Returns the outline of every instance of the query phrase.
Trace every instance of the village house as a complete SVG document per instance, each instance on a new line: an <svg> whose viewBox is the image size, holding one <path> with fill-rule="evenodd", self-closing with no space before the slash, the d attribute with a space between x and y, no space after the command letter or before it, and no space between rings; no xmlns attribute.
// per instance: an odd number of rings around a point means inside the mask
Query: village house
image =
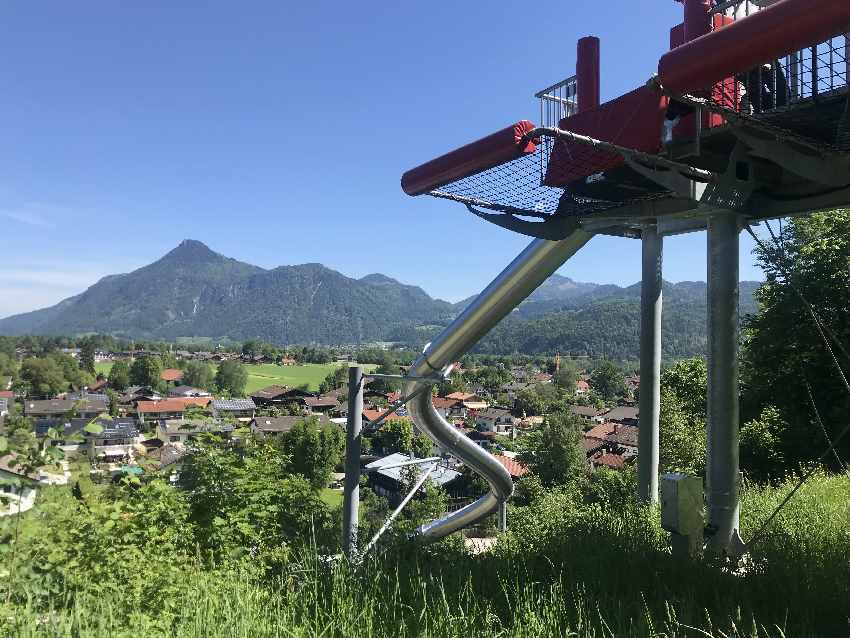
<svg viewBox="0 0 850 638"><path fill-rule="evenodd" d="M119 397L119 403L136 406L139 401L158 401L162 399L162 396L155 390L146 386L129 386L121 397Z"/></svg>
<svg viewBox="0 0 850 638"><path fill-rule="evenodd" d="M208 420L197 420L175 419L176 420L161 421L157 423L156 432L156 437L165 443L177 443L186 444L202 433L218 434L227 437L231 435L235 428L234 424Z"/></svg>
<svg viewBox="0 0 850 638"><path fill-rule="evenodd" d="M6 516L23 512L32 508L36 500L38 479L37 474L28 472L18 466L15 453L7 455L0 455L0 516Z"/></svg>
<svg viewBox="0 0 850 638"><path fill-rule="evenodd" d="M177 384L183 377L183 371L179 369L170 368L162 371L160 377L164 382Z"/></svg>
<svg viewBox="0 0 850 638"><path fill-rule="evenodd" d="M436 396L432 398L432 402L436 410L442 417L447 419L452 418L465 418L466 411L461 401Z"/></svg>
<svg viewBox="0 0 850 638"><path fill-rule="evenodd" d="M133 447L139 435L139 429L134 420L129 418L116 418L102 417L94 422L102 429L98 432L89 432L83 431L87 444L89 458L111 461L133 458Z"/></svg>
<svg viewBox="0 0 850 638"><path fill-rule="evenodd" d="M137 422L133 418L112 417L104 415L93 419L86 418L42 417L36 420L34 426L35 435L39 438L51 437L50 444L61 447L67 457L82 455L95 459L118 459L131 456L131 448L136 443L139 433ZM85 428L90 424L94 424L99 431L89 431Z"/></svg>
<svg viewBox="0 0 850 638"><path fill-rule="evenodd" d="M170 389L168 393L169 397L177 398L198 397L208 397L212 396L211 393L201 389L185 385L180 385Z"/></svg>
<svg viewBox="0 0 850 638"><path fill-rule="evenodd" d="M575 388L575 396L583 396L589 393L591 388L587 380L581 378L576 381Z"/></svg>
<svg viewBox="0 0 850 638"><path fill-rule="evenodd" d="M638 426L639 410L636 406L621 405L613 408L603 415L606 421L616 422L621 424L634 426Z"/></svg>
<svg viewBox="0 0 850 638"><path fill-rule="evenodd" d="M99 399L90 399L58 398L46 400L25 400L24 405L24 415L29 418L56 417L72 414L81 418L92 418L108 411L107 402Z"/></svg>
<svg viewBox="0 0 850 638"><path fill-rule="evenodd" d="M211 401L210 397L194 397L190 398L173 398L160 401L138 401L136 408L139 422L142 424L162 420L183 419L186 411L189 406L196 406L200 408L206 408Z"/></svg>
<svg viewBox="0 0 850 638"><path fill-rule="evenodd" d="M586 406L570 405L569 410L572 415L580 418L591 423L603 423L606 419L600 415L600 411L598 408L591 406Z"/></svg>
<svg viewBox="0 0 850 638"><path fill-rule="evenodd" d="M485 432L490 432L502 435L512 435L514 428L514 419L509 410L500 408L491 407L481 412L477 413L475 421L476 429Z"/></svg>
<svg viewBox="0 0 850 638"><path fill-rule="evenodd" d="M212 414L215 419L233 419L242 422L248 423L254 418L256 409L255 403L250 399L217 399L212 401Z"/></svg>
<svg viewBox="0 0 850 638"><path fill-rule="evenodd" d="M315 397L304 397L304 403L308 411L313 414L326 414L338 406L339 403L336 396L326 395Z"/></svg>
<svg viewBox="0 0 850 638"><path fill-rule="evenodd" d="M303 405L304 399L314 395L304 390L278 385L272 385L253 392L250 396L256 407L262 408L271 407L282 407L291 403L296 403Z"/></svg>
<svg viewBox="0 0 850 638"><path fill-rule="evenodd" d="M395 453L377 460L366 465L369 486L375 493L388 499L393 506L397 505L408 489L409 478L419 471L425 471L435 465L434 463L415 466L408 466L398 467L398 464L413 460L410 456L400 453ZM441 464L436 464L434 471L429 475L429 480L445 489L451 497L458 495L460 473Z"/></svg>
<svg viewBox="0 0 850 638"><path fill-rule="evenodd" d="M290 416L270 417L258 416L253 419L250 425L251 432L265 437L278 437L283 434L290 431L298 422L304 420L305 416ZM313 416L312 418L317 418L319 426L329 425L333 423L325 414Z"/></svg>
<svg viewBox="0 0 850 638"><path fill-rule="evenodd" d="M465 410L476 410L474 411L486 410L489 404L481 397L476 394L472 393L455 392L446 396L447 399L459 401L461 402Z"/></svg>
<svg viewBox="0 0 850 638"><path fill-rule="evenodd" d="M607 422L597 425L584 434L584 447L591 465L595 467L602 466L614 469L619 469L636 458L638 451L638 428L631 425L625 425L615 422Z"/></svg>

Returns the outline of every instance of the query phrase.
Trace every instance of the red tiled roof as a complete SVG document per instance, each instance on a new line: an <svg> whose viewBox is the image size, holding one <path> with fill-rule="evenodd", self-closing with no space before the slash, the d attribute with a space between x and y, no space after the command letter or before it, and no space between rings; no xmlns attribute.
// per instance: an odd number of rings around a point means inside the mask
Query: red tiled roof
<svg viewBox="0 0 850 638"><path fill-rule="evenodd" d="M178 381L182 379L183 375L183 371L178 369L166 369L162 371L160 376L162 380L169 382Z"/></svg>
<svg viewBox="0 0 850 638"><path fill-rule="evenodd" d="M87 387L89 391L95 391L104 388L108 383L107 379L101 379L96 381Z"/></svg>
<svg viewBox="0 0 850 638"><path fill-rule="evenodd" d="M0 398L14 399L14 392L10 390L2 390L4 391L0 391Z"/></svg>
<svg viewBox="0 0 850 638"><path fill-rule="evenodd" d="M434 396L436 397L432 397L432 402L435 408L440 409L449 409L455 405L459 402L458 400L450 399L446 397L438 397Z"/></svg>
<svg viewBox="0 0 850 638"><path fill-rule="evenodd" d="M212 397L187 397L185 398L171 398L160 401L139 401L137 406L139 413L183 412L189 405L195 405L201 407L206 407L211 401Z"/></svg>
<svg viewBox="0 0 850 638"><path fill-rule="evenodd" d="M370 422L374 421L380 417L385 410L369 409L364 409L362 414L364 418ZM406 420L406 417L402 417L397 415L398 414L393 413L386 418L385 421L396 420Z"/></svg>
<svg viewBox="0 0 850 638"><path fill-rule="evenodd" d="M521 463L514 459L503 455L496 455L495 459L501 463L509 472L512 478L519 478L529 473L529 469Z"/></svg>
<svg viewBox="0 0 850 638"><path fill-rule="evenodd" d="M602 466L614 469L622 469L625 464L625 460L623 456L610 453L605 453L590 459L595 466Z"/></svg>
<svg viewBox="0 0 850 638"><path fill-rule="evenodd" d="M455 392L448 395L444 398L460 401L467 401L473 398L477 398L475 394L459 392Z"/></svg>
<svg viewBox="0 0 850 638"><path fill-rule="evenodd" d="M576 382L576 389L586 391L590 389L590 387L587 381L580 379Z"/></svg>
<svg viewBox="0 0 850 638"><path fill-rule="evenodd" d="M615 424L608 422L603 423L595 426L584 434L585 438L590 438L600 440L605 440L607 436L613 433Z"/></svg>

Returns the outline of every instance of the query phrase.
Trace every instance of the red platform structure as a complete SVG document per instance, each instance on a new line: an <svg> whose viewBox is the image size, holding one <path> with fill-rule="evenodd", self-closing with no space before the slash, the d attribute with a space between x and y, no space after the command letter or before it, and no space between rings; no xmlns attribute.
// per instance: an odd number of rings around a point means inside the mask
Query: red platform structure
<svg viewBox="0 0 850 638"><path fill-rule="evenodd" d="M401 182L406 193L452 199L485 212L544 218L548 215L586 215L635 205L641 202L680 199L680 193L644 170L649 155L666 161L665 171L700 169L717 182L732 169L749 173L747 200L740 200L740 209L757 202L753 215L762 218L795 212L787 201L775 211L761 195L794 196L802 212L823 205L822 192L816 181L801 189L798 172L817 173L801 168L793 151L774 158L764 144L750 156L747 169L729 164L738 144L752 142L752 135L774 139L794 137L826 161L850 149L850 108L848 104L848 40L844 34L850 31L850 3L831 0L785 0L755 3L745 0L717 4L708 0L685 0L685 21L671 29L670 51L660 58L657 76L619 97L600 105L599 39L583 38L577 46L576 75L536 95L541 101L539 128L525 120L406 172ZM528 226L517 225L513 229L530 234ZM636 211L628 209L619 211L629 218ZM716 193L715 202L729 197Z"/></svg>
<svg viewBox="0 0 850 638"><path fill-rule="evenodd" d="M423 375L435 373L459 357L549 275L598 233L642 239L640 448L638 473L640 498L651 502L658 497L662 237L678 233L708 230L708 388L707 539L716 550L740 555L738 448L738 267L740 230L762 220L850 206L850 37L850 0L676 0L683 3L684 21L670 29L669 51L660 58L656 75L636 80L633 91L600 104L599 39L583 38L577 46L576 74L535 94L541 103L538 125L524 120L410 170L401 179L408 195L424 194L461 203L477 216L507 229L537 238L425 351L413 368ZM438 538L503 505L510 492L496 468L488 467L489 458L463 446L452 429L428 412L430 404L417 412L427 431L491 482L491 495L466 511L463 520L439 520L427 531Z"/></svg>

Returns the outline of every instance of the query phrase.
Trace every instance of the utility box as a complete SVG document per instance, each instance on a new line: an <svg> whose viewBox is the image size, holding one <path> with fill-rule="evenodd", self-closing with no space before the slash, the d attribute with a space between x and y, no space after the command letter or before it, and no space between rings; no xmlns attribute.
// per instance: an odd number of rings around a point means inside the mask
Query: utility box
<svg viewBox="0 0 850 638"><path fill-rule="evenodd" d="M661 486L662 527L673 534L673 552L678 555L697 555L702 549L704 522L703 482L701 478L679 473L670 473L662 475Z"/></svg>

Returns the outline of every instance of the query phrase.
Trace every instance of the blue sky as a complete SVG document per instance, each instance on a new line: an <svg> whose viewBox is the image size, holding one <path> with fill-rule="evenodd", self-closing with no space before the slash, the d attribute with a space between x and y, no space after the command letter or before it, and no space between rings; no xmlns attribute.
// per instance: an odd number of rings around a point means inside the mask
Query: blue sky
<svg viewBox="0 0 850 638"><path fill-rule="evenodd" d="M184 2L153 0L139 4L92 0L80 3L38 3L8 0L0 11L0 236L0 316L45 306L84 289L105 274L128 271L155 260L187 237L202 240L216 251L263 267L319 261L352 277L379 271L446 299L457 300L479 291L529 240L474 219L462 206L426 198L407 198L398 186L405 169L522 118L535 119L534 91L574 73L576 39L588 34L602 38L602 98L610 99L646 81L666 47L669 27L681 20L681 6L672 0L635 1L441 2ZM630 285L639 279L639 242L598 237L560 272L579 280ZM666 240L665 277L671 281L705 279L705 234L699 233ZM742 279L761 277L752 264L749 237L742 236Z"/></svg>

